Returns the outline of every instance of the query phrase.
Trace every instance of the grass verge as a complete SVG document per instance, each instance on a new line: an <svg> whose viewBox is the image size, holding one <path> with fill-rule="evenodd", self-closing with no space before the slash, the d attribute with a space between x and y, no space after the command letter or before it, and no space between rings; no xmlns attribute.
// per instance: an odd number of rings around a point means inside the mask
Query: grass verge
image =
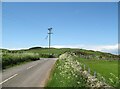
<svg viewBox="0 0 120 89"><path fill-rule="evenodd" d="M54 68L51 73L49 80L46 85L46 89L48 87L67 87L65 88L70 87L80 87L84 88L88 85L86 85L86 81L84 77L83 78L79 71L79 65L80 64L76 65L76 61L73 59L65 59L63 60L57 60L56 64L55 64Z"/></svg>

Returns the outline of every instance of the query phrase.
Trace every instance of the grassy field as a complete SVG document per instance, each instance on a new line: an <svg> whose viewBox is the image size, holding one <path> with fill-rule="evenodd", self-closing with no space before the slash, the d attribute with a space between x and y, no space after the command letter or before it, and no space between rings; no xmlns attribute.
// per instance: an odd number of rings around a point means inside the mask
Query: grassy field
<svg viewBox="0 0 120 89"><path fill-rule="evenodd" d="M118 76L118 60L109 60L111 61L107 60L95 60L89 59L91 60L87 59L80 58L77 60L81 63L85 64L87 70L89 67L91 70L91 74L93 74L95 70L99 75L99 76L103 76L105 78L105 82L106 82L113 86L118 86L118 81L117 83L118 79L117 80Z"/></svg>
<svg viewBox="0 0 120 89"><path fill-rule="evenodd" d="M118 76L118 60L103 60L93 59L95 60L89 59L81 58L77 55L73 55L74 53L73 54L67 53L68 54L68 55L64 55L63 53L63 55L66 57L61 58L61 56L60 56L58 61L56 63L53 70L52 70L49 81L48 82L46 85L46 87L88 87L86 86L90 87L91 85L98 86L100 85L98 84L102 84L98 81L102 82L103 87L104 85L104 83L113 87L118 87L119 83ZM90 73L86 74L87 75L89 74L94 77L94 73L97 73L95 74L97 79L99 80L97 81L96 82L95 84L91 78L90 81L92 83L86 82L90 77L89 75L86 79L84 73L86 70L88 73L88 69L90 69ZM70 57L68 56L69 55L70 55L71 55ZM79 71L83 70L82 71L82 72Z"/></svg>

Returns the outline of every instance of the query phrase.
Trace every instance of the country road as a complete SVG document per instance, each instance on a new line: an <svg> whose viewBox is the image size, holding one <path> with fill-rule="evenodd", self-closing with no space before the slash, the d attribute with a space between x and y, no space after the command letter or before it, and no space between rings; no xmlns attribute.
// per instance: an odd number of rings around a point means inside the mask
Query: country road
<svg viewBox="0 0 120 89"><path fill-rule="evenodd" d="M37 61L31 62L21 65L10 68L3 71L2 76L2 83L1 81L0 85L2 85L2 87L44 87L45 81L49 74L51 69L53 66L56 60L56 58L44 58L42 59Z"/></svg>

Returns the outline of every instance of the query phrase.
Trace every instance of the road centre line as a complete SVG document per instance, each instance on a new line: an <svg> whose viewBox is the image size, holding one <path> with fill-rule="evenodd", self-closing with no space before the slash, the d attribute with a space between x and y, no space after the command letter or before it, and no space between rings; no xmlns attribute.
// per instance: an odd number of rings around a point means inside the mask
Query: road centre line
<svg viewBox="0 0 120 89"><path fill-rule="evenodd" d="M27 69L31 69L33 67L37 65L36 63L35 65L33 65L27 68Z"/></svg>
<svg viewBox="0 0 120 89"><path fill-rule="evenodd" d="M13 76L9 77L9 78L4 80L4 81L0 83L0 85L4 83L18 75L19 74L14 74Z"/></svg>

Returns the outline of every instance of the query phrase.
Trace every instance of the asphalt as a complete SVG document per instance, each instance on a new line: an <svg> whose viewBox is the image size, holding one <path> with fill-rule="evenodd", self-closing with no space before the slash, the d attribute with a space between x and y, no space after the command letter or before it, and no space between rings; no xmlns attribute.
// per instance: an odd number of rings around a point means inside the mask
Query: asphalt
<svg viewBox="0 0 120 89"><path fill-rule="evenodd" d="M53 66L56 60L56 58L43 58L37 61L31 62L17 66L4 70L3 69L2 76L2 82L1 80L0 85L2 85L2 87L44 87L46 79L47 79L51 69L52 69Z"/></svg>

